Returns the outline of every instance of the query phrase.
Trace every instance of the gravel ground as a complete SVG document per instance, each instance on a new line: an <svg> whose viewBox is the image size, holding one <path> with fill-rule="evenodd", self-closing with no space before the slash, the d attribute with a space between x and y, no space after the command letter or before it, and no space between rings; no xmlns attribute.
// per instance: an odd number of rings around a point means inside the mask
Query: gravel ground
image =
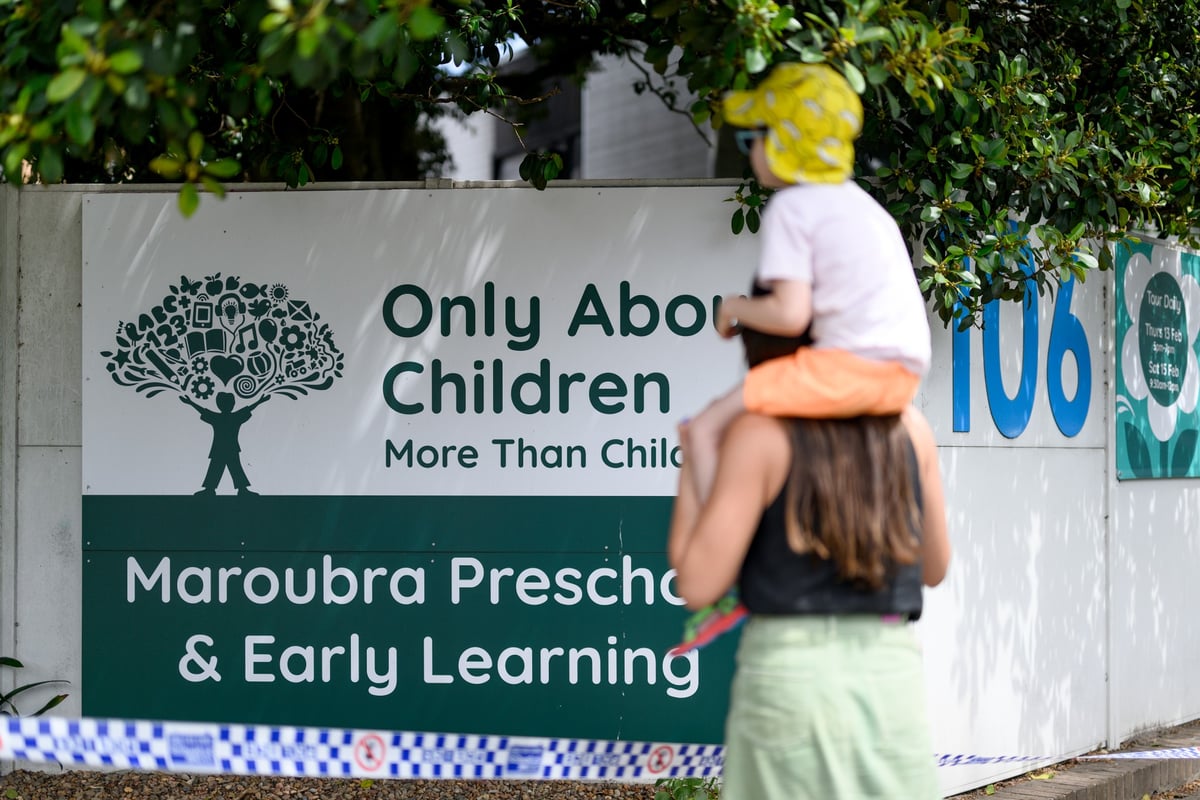
<svg viewBox="0 0 1200 800"><path fill-rule="evenodd" d="M644 785L559 781L480 781L381 780L207 776L128 771L112 772L77 771L47 772L17 770L0 777L0 798L7 800L558 800L654 800L653 785Z"/></svg>

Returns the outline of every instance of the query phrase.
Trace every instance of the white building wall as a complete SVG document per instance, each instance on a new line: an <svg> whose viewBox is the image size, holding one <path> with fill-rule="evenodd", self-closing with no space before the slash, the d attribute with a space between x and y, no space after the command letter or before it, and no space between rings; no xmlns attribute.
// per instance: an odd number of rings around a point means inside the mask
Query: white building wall
<svg viewBox="0 0 1200 800"><path fill-rule="evenodd" d="M637 95L631 87L645 75L626 59L613 56L599 58L597 69L589 73L581 91L580 174L576 177L584 179L708 178L712 176L716 134L707 124L698 132L686 115L670 111L658 97L648 92ZM435 123L445 136L454 164L447 177L457 180L493 180L496 127L494 118L478 113L464 120L447 118ZM685 109L691 102L685 99L677 104ZM656 86L663 79L655 74ZM686 86L679 84L680 92L686 92Z"/></svg>
<svg viewBox="0 0 1200 800"><path fill-rule="evenodd" d="M1113 677L1117 688L1115 713L1120 735L1194 719L1200 711L1200 684L1195 680L1196 666L1200 664L1200 637L1193 613L1200 603L1200 481L1177 479L1121 482L1114 488L1112 538Z"/></svg>
<svg viewBox="0 0 1200 800"><path fill-rule="evenodd" d="M711 147L695 129L686 115L670 111L658 97L648 92L638 95L631 90L634 83L644 78L643 73L627 60L612 55L600 59L600 68L589 75L582 93L582 177L588 179L623 178L704 178L712 176ZM707 139L715 144L715 134L706 126ZM690 103L684 98L678 105L685 109ZM684 94L687 87L680 82L679 89Z"/></svg>
<svg viewBox="0 0 1200 800"><path fill-rule="evenodd" d="M477 113L468 117L448 116L436 120L435 127L443 134L453 162L450 171L444 177L459 181L489 180L493 178L493 155L495 144L495 120L486 114Z"/></svg>

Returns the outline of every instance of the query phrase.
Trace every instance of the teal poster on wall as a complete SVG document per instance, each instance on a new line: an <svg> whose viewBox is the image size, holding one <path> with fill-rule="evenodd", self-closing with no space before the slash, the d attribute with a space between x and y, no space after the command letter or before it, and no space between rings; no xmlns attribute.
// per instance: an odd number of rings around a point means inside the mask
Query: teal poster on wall
<svg viewBox="0 0 1200 800"><path fill-rule="evenodd" d="M1119 243L1116 253L1116 327L1117 345L1116 440L1117 477L1123 479L1195 477L1200 474L1196 450L1200 427L1197 400L1200 393L1200 368L1197 361L1197 335L1200 331L1200 255L1145 241Z"/></svg>

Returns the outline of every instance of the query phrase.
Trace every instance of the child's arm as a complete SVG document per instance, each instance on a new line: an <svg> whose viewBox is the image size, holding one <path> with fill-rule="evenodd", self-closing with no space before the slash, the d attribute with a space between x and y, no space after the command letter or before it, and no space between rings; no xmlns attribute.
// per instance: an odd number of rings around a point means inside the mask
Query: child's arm
<svg viewBox="0 0 1200 800"><path fill-rule="evenodd" d="M724 298L718 310L716 322L717 332L727 339L735 334L737 326L746 327L767 334L781 336L798 336L808 327L812 317L812 292L810 283L796 280L775 280L770 283L771 292L757 297L730 295Z"/></svg>

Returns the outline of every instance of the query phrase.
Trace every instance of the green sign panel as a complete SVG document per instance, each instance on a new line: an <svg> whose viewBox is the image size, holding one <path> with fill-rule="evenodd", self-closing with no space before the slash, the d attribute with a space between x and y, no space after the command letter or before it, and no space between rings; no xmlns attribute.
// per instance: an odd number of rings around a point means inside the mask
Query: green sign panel
<svg viewBox="0 0 1200 800"><path fill-rule="evenodd" d="M1197 400L1200 395L1200 371L1197 360L1197 335L1200 331L1200 256L1147 242L1137 242L1117 246L1116 307L1117 359L1116 440L1117 474L1121 479L1191 477L1200 474L1197 446L1200 428Z"/></svg>
<svg viewBox="0 0 1200 800"><path fill-rule="evenodd" d="M216 716L252 722L596 738L720 741L736 636L680 658L666 655L679 636L681 621L661 545L670 499L576 497L522 498L304 497L86 497L85 604L86 714L205 720Z"/></svg>

